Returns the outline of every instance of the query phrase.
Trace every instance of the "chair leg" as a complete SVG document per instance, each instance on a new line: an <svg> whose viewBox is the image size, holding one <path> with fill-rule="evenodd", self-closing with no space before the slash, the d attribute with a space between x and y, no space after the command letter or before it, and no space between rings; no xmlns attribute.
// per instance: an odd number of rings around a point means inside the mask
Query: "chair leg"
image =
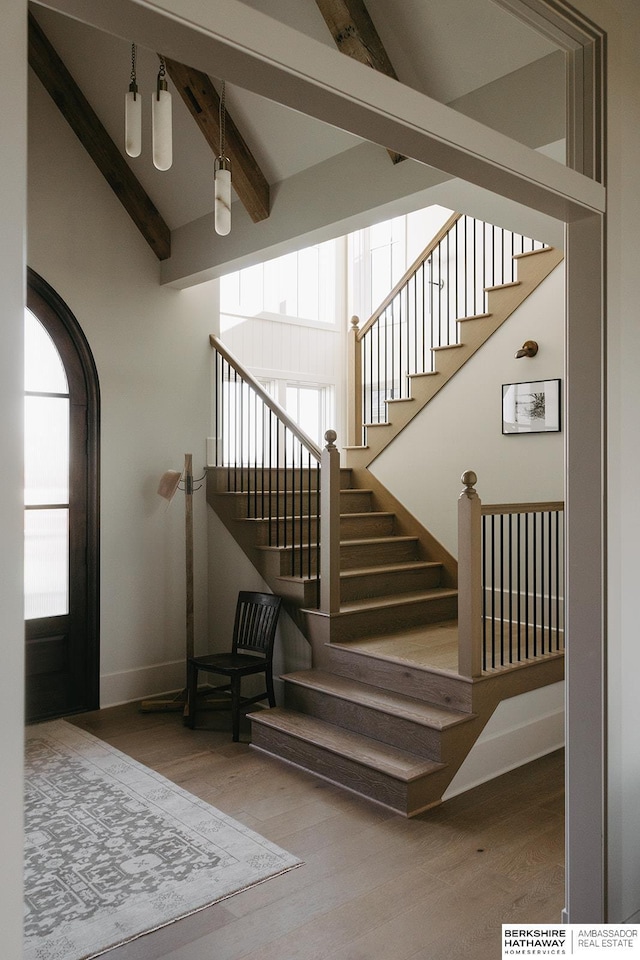
<svg viewBox="0 0 640 960"><path fill-rule="evenodd" d="M187 710L185 719L188 727L192 729L195 728L197 698L198 669L196 665L188 662L187 675Z"/></svg>
<svg viewBox="0 0 640 960"><path fill-rule="evenodd" d="M240 711L240 678L235 676L231 678L231 699L232 721L232 735L234 743L239 741Z"/></svg>
<svg viewBox="0 0 640 960"><path fill-rule="evenodd" d="M266 681L266 690L267 688L269 707L276 707L275 693L274 689L273 678L271 670L267 670L265 673Z"/></svg>

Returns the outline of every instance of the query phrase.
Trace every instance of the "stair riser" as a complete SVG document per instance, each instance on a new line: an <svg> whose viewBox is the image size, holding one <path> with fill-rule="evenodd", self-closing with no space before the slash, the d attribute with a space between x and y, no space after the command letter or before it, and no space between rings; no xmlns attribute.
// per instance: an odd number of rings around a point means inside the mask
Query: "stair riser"
<svg viewBox="0 0 640 960"><path fill-rule="evenodd" d="M248 490L262 489L275 491L277 486L282 491L286 487L290 491L295 483L296 490L300 488L301 471L295 468L265 469L250 467L235 468L231 467L209 467L207 473L207 482L212 485L213 491L218 493L231 492L242 492ZM348 489L351 485L351 471L347 466L340 469L341 489ZM304 485L305 489L310 485L313 490L317 488L317 480L318 472L314 465L311 471L302 471L305 477L311 476L310 484L305 478Z"/></svg>
<svg viewBox="0 0 640 960"><path fill-rule="evenodd" d="M342 615L332 627L332 641L337 642L369 636L379 636L401 631L428 623L434 623L457 618L457 596L447 596L423 600L418 602L366 610L350 612Z"/></svg>
<svg viewBox="0 0 640 960"><path fill-rule="evenodd" d="M317 517L283 521L271 521L259 519L253 520L239 520L238 523L251 523L254 528L255 542L257 546L286 546L304 541L315 541L317 536Z"/></svg>
<svg viewBox="0 0 640 960"><path fill-rule="evenodd" d="M390 565L394 563L409 563L419 560L418 551L418 543L417 539L389 541L383 543L369 542L342 544L340 550L340 566L343 571L380 565ZM312 545L311 552L311 565L309 569L309 550L305 548L302 552L302 568L301 565L301 552L298 548L294 550L295 575L298 575L301 569L304 576L315 575L317 568L317 549ZM277 559L272 560L274 575L290 576L292 572L292 549L282 547L277 552Z"/></svg>
<svg viewBox="0 0 640 960"><path fill-rule="evenodd" d="M305 518L296 517L295 519L279 520L247 519L237 521L241 523L252 523L255 528L255 541L258 546L269 545L289 545L304 542L315 542L317 534L317 517ZM340 519L340 539L364 539L368 537L378 537L389 536L393 534L394 519L392 515L363 514L357 516L343 515ZM268 537L271 529L271 544Z"/></svg>
<svg viewBox="0 0 640 960"><path fill-rule="evenodd" d="M390 564L396 562L410 562L419 559L419 543L417 539L407 540L400 539L396 542L351 544L342 545L340 551L341 569L345 570L373 566L379 564Z"/></svg>
<svg viewBox="0 0 640 960"><path fill-rule="evenodd" d="M357 733L364 733L374 739L405 750L410 746L411 752L427 759L442 760L443 735L441 731L418 724L404 718L381 712L360 704L332 696L324 691L319 691L299 684L289 683L285 681L285 705L290 708L326 721Z"/></svg>
<svg viewBox="0 0 640 960"><path fill-rule="evenodd" d="M340 522L340 539L365 539L369 537L381 537L394 535L394 516L385 514L381 515L373 514L369 517L365 514L358 516L351 516L347 514L342 516Z"/></svg>
<svg viewBox="0 0 640 960"><path fill-rule="evenodd" d="M472 684L456 677L414 668L411 664L371 657L328 644L317 659L316 667L355 680L421 700L466 712L472 712Z"/></svg>
<svg viewBox="0 0 640 960"><path fill-rule="evenodd" d="M345 757L337 755L311 743L302 741L278 730L264 726L254 720L252 724L251 741L253 746L268 753L293 763L338 785L346 788L408 816L417 811L416 800L416 783L406 784ZM424 777L423 796L430 796L428 777ZM418 802L422 808L430 801L420 798Z"/></svg>
<svg viewBox="0 0 640 960"><path fill-rule="evenodd" d="M351 600L381 597L421 591L438 587L440 583L441 568L438 566L419 570L402 570L395 572L386 571L382 573L369 573L341 580L341 600L345 602Z"/></svg>
<svg viewBox="0 0 640 960"><path fill-rule="evenodd" d="M309 489L281 492L277 493L268 489L252 488L240 494L228 494L234 497L235 513L239 519L250 518L265 518L310 512L316 514L319 509L318 490ZM342 492L340 496L340 514L367 512L371 510L371 494L366 492L354 494Z"/></svg>
<svg viewBox="0 0 640 960"><path fill-rule="evenodd" d="M438 587L440 574L439 568L424 571L377 574L373 573L354 578L341 578L341 603L361 599L378 599L383 597L400 596L404 593L425 590ZM292 573L290 568L286 569L279 581L278 594L304 607L315 606L317 597L317 587L315 582L310 582L307 569L303 568L302 573L297 566ZM302 579L292 581L291 577Z"/></svg>

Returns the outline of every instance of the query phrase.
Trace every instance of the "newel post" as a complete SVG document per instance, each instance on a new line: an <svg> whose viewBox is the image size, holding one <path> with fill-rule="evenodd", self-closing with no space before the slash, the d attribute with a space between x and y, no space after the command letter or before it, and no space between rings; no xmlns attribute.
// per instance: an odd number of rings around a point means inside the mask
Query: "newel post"
<svg viewBox="0 0 640 960"><path fill-rule="evenodd" d="M325 433L326 447L322 450L321 470L320 510L321 514L320 537L320 608L323 613L337 613L340 608L340 454L335 444L337 436L335 431L329 430Z"/></svg>
<svg viewBox="0 0 640 960"><path fill-rule="evenodd" d="M360 342L358 338L359 330L359 320L358 316L353 316L348 336L346 381L347 385L347 445L352 446L360 446L362 442L363 419L362 410L362 354Z"/></svg>
<svg viewBox="0 0 640 960"><path fill-rule="evenodd" d="M474 487L478 476L472 471L466 471L461 478L464 488L458 499L458 629L459 633L458 654L458 668L460 675L468 677L479 677L482 672L482 599L481 554L482 545L481 530L481 501Z"/></svg>

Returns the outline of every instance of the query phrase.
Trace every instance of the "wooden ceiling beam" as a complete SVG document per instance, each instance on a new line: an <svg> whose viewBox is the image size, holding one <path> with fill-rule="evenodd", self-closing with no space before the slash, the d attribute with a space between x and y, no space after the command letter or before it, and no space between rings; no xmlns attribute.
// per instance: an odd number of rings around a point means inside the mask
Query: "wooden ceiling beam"
<svg viewBox="0 0 640 960"><path fill-rule="evenodd" d="M29 63L90 156L159 260L169 259L171 252L171 234L169 228L126 162L120 151L103 126L98 117L32 14L29 14Z"/></svg>
<svg viewBox="0 0 640 960"><path fill-rule="evenodd" d="M255 223L270 217L270 195L269 184L227 110L225 125L225 152L232 164L232 183L238 197ZM220 154L220 124L219 120L220 98L208 75L165 57L168 74L216 157Z"/></svg>
<svg viewBox="0 0 640 960"><path fill-rule="evenodd" d="M317 5L325 20L339 50L346 55L398 81L397 75L365 5L364 0L316 0ZM390 150L389 154L394 164L404 159L401 155Z"/></svg>

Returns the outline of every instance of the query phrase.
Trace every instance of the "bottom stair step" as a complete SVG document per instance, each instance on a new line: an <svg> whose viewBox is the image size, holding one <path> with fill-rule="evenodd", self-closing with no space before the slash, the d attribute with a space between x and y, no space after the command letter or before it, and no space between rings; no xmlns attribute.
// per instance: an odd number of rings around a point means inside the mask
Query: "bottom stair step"
<svg viewBox="0 0 640 960"><path fill-rule="evenodd" d="M434 790L430 782L432 775L444 769L445 765L436 761L424 759L406 751L341 728L319 719L278 707L248 715L252 722L252 746L295 764L328 780L385 805L407 816L418 813L440 801L439 790Z"/></svg>

